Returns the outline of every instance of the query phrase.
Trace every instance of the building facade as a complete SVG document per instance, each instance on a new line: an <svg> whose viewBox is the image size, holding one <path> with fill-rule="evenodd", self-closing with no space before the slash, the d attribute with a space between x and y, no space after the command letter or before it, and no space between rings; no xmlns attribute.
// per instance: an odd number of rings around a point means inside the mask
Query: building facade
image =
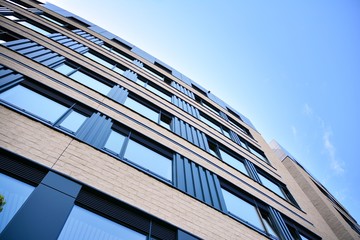
<svg viewBox="0 0 360 240"><path fill-rule="evenodd" d="M247 118L202 87L169 66L119 37L73 14L51 4L28 0L16 1L0 1L0 65L0 192L5 202L0 213L0 239L9 239L242 239L359 239L358 225L346 211L335 209L345 217L339 220L345 227L335 231L313 198L290 166L293 162L278 158L278 153L269 146Z"/></svg>

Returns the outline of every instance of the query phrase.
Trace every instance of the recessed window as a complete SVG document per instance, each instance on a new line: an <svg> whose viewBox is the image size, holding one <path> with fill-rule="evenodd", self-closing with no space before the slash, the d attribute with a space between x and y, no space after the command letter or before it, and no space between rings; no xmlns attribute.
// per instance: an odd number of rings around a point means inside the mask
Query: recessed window
<svg viewBox="0 0 360 240"><path fill-rule="evenodd" d="M132 131L123 128L118 125L114 125L104 145L104 150L107 151L121 159L125 160L142 169L155 175L160 178L172 182L172 152L157 144L145 137Z"/></svg>
<svg viewBox="0 0 360 240"><path fill-rule="evenodd" d="M134 99L130 97L128 97L125 101L124 105L149 119L168 129L171 129L171 123L172 119L169 115L164 113L160 110L152 107L147 104L140 103L140 99Z"/></svg>
<svg viewBox="0 0 360 240"><path fill-rule="evenodd" d="M265 233L273 238L278 239L278 234L273 221L270 217L269 213L264 208L259 206L255 202L255 200L253 200L248 197L240 197L229 191L223 188L221 188L225 203L228 213L243 222Z"/></svg>
<svg viewBox="0 0 360 240"><path fill-rule="evenodd" d="M101 46L104 48L120 57L130 62L131 62L136 59L135 58L125 53L124 52L113 47L112 46L105 43Z"/></svg>
<svg viewBox="0 0 360 240"><path fill-rule="evenodd" d="M136 142L130 139L125 152L125 158L134 163L170 181L172 180L172 160L148 148L143 145Z"/></svg>
<svg viewBox="0 0 360 240"><path fill-rule="evenodd" d="M4 44L8 42L14 41L19 39L22 38L18 36L18 35L8 31L9 30L7 30L0 28L0 44Z"/></svg>
<svg viewBox="0 0 360 240"><path fill-rule="evenodd" d="M88 118L92 112L89 108L85 108L69 99L61 97L60 95L40 85L31 82L25 79L21 84L12 87L0 93L0 102L2 102L13 107L19 111L38 119L70 133L75 134L82 125Z"/></svg>
<svg viewBox="0 0 360 240"><path fill-rule="evenodd" d="M124 74L124 73L126 70L127 69L123 66L114 62L109 59L106 58L102 56L99 56L89 51L85 53L84 52L84 57L85 56L102 65L120 74Z"/></svg>
<svg viewBox="0 0 360 240"><path fill-rule="evenodd" d="M275 193L285 199L286 199L286 198L279 185L275 184L274 182L270 180L266 177L260 174L258 174L259 178L260 178L261 182L264 186L268 188Z"/></svg>
<svg viewBox="0 0 360 240"><path fill-rule="evenodd" d="M42 14L39 16L45 19L58 25L63 27L65 25L62 23L58 20L56 20L52 17L47 16L47 15Z"/></svg>
<svg viewBox="0 0 360 240"><path fill-rule="evenodd" d="M248 203L247 201L243 200L235 195L226 190L222 188L222 192L226 206L227 209L229 213L254 226L259 229L264 230L265 230L263 226L260 218L256 208L253 204Z"/></svg>
<svg viewBox="0 0 360 240"><path fill-rule="evenodd" d="M228 130L222 126L218 123L217 123L213 120L208 117L202 113L200 113L200 120L204 122L206 124L218 131L224 135L229 138L231 138L230 135L229 130Z"/></svg>
<svg viewBox="0 0 360 240"><path fill-rule="evenodd" d="M111 87L100 80L100 77L96 77L91 74L87 71L83 70L82 68L73 66L66 63L63 63L53 68L57 71L65 75L82 84L104 95L107 95L111 89Z"/></svg>
<svg viewBox="0 0 360 240"><path fill-rule="evenodd" d="M248 175L248 173L246 169L245 165L243 161L236 158L226 152L221 149L219 149L221 157L222 160L226 163L238 170L246 175Z"/></svg>
<svg viewBox="0 0 360 240"><path fill-rule="evenodd" d="M5 203L1 212L0 213L0 234L6 226L14 216L19 209L24 203L34 189L34 187L6 175L0 173L0 194L3 195Z"/></svg>
<svg viewBox="0 0 360 240"><path fill-rule="evenodd" d="M0 99L1 99L19 108L40 118L48 121L53 123L63 115L68 109L68 108L50 99L45 97L40 94L20 85L18 85L0 94Z"/></svg>
<svg viewBox="0 0 360 240"><path fill-rule="evenodd" d="M37 23L34 23L17 14L12 14L14 15L9 15L3 16L26 27L43 35L47 36L51 34L52 32L51 30Z"/></svg>
<svg viewBox="0 0 360 240"><path fill-rule="evenodd" d="M113 130L111 130L111 132L105 144L104 148L111 151L116 154L119 155L123 146L124 142L126 138L124 135L117 132Z"/></svg>
<svg viewBox="0 0 360 240"><path fill-rule="evenodd" d="M161 89L160 88L160 87L154 85L153 83L146 79L140 76L138 76L137 80L136 78L136 83L137 83L142 86L146 88L155 94L164 99L168 101L171 101L171 97L172 98L170 94Z"/></svg>
<svg viewBox="0 0 360 240"><path fill-rule="evenodd" d="M72 210L62 230L58 239L60 240L64 239L65 240L89 239L93 240L100 239L108 239L119 240L123 239L142 240L146 240L147 236L106 218L75 205Z"/></svg>
<svg viewBox="0 0 360 240"><path fill-rule="evenodd" d="M164 76L160 73L152 68L146 65L143 65L143 70L144 70L151 75L158 79L163 81L164 80Z"/></svg>
<svg viewBox="0 0 360 240"><path fill-rule="evenodd" d="M59 125L62 128L64 128L69 131L75 133L85 121L88 117L76 111L72 110L67 116Z"/></svg>

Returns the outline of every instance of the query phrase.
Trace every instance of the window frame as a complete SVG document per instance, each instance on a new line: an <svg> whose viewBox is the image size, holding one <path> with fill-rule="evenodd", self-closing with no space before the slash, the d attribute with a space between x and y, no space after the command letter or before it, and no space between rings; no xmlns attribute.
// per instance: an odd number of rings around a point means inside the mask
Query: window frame
<svg viewBox="0 0 360 240"><path fill-rule="evenodd" d="M142 170L142 171L150 174L161 180L172 184L175 176L174 171L175 152L162 145L139 133L129 128L118 123L114 123L111 128L111 130L108 135L101 149L110 154L128 163L133 166ZM126 158L126 152L130 141L133 141L142 146L164 157L171 161L171 179L167 179L167 178L145 167L130 159ZM124 139L120 148L120 152L118 154L112 150L105 147L109 138L112 130L122 135Z"/></svg>
<svg viewBox="0 0 360 240"><path fill-rule="evenodd" d="M15 84L12 84L3 88L0 93L5 92L17 86L21 86L52 101L61 105L67 108L65 112L60 115L57 119L52 122L45 118L37 115L10 102L4 100L0 100L1 103L12 108L25 115L30 116L42 122L52 126L60 130L68 133L72 135L76 135L76 133L91 115L93 112L93 110L70 98L64 96L59 92L39 83L35 82L27 78L23 78ZM73 111L77 112L87 117L77 129L75 132L71 130L61 126L64 121Z"/></svg>
<svg viewBox="0 0 360 240"><path fill-rule="evenodd" d="M66 59L60 63L56 63L56 65L51 66L51 68L58 73L63 75L84 86L96 92L105 96L107 96L111 90L116 84L113 82L105 78L100 76L99 74L92 71L67 59ZM80 72L88 77L93 79L93 80L98 82L108 87L109 87L109 91L105 94L98 90L89 86L86 84L79 81L72 77L73 73L74 74L78 72ZM69 67L73 69L73 70L67 73L64 73L56 69L61 66L63 65L67 65Z"/></svg>

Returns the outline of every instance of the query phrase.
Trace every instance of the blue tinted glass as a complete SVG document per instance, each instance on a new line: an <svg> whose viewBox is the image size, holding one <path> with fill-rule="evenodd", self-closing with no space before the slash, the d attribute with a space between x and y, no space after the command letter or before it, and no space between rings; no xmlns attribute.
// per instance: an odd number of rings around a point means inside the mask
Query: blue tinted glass
<svg viewBox="0 0 360 240"><path fill-rule="evenodd" d="M171 181L172 179L172 161L169 159L159 154L140 144L134 141L130 140L129 141L125 154L125 158L126 158L140 166L151 171L160 176Z"/></svg>
<svg viewBox="0 0 360 240"><path fill-rule="evenodd" d="M84 55L93 60L96 62L97 62L103 65L108 68L112 68L114 64L112 64L105 60L89 52L86 52Z"/></svg>
<svg viewBox="0 0 360 240"><path fill-rule="evenodd" d="M64 120L60 125L60 126L65 128L75 133L77 131L87 118L87 117L75 111L72 111Z"/></svg>
<svg viewBox="0 0 360 240"><path fill-rule="evenodd" d="M37 116L49 121L53 123L57 120L66 112L68 108L39 94L28 89L20 85L18 85L0 94L0 98L16 106L21 109L23 109L27 112L31 113Z"/></svg>
<svg viewBox="0 0 360 240"><path fill-rule="evenodd" d="M46 36L51 34L47 31L30 23L23 21L19 21L18 23L37 32L41 34Z"/></svg>
<svg viewBox="0 0 360 240"><path fill-rule="evenodd" d="M57 71L65 75L67 75L71 72L75 70L74 68L64 63L54 68Z"/></svg>
<svg viewBox="0 0 360 240"><path fill-rule="evenodd" d="M130 98L127 98L124 104L126 106L133 110L157 123L158 121L159 115L160 114L142 104Z"/></svg>
<svg viewBox="0 0 360 240"><path fill-rule="evenodd" d="M118 74L124 74L124 70L120 69L122 68L115 67L114 66L113 71L120 73Z"/></svg>
<svg viewBox="0 0 360 240"><path fill-rule="evenodd" d="M104 239L119 240L131 239L132 240L145 240L146 236L124 226L77 206L74 206L59 236L58 240L77 240L81 239L92 240Z"/></svg>
<svg viewBox="0 0 360 240"><path fill-rule="evenodd" d="M13 217L29 196L34 189L34 187L5 175L0 173L0 194L4 196L5 204L2 211L0 213L0 232L2 232L5 227Z"/></svg>
<svg viewBox="0 0 360 240"><path fill-rule="evenodd" d="M260 174L258 174L261 181L264 186L265 186L280 196L286 199L282 191L281 192L281 188L276 184L272 182L272 181L265 177Z"/></svg>
<svg viewBox="0 0 360 240"><path fill-rule="evenodd" d="M220 149L219 148L221 156L221 157L223 161L232 166L243 173L247 175L248 175L247 171L245 167L244 163L228 154Z"/></svg>
<svg viewBox="0 0 360 240"><path fill-rule="evenodd" d="M120 153L123 143L125 136L122 135L112 130L108 139L104 147L118 154Z"/></svg>
<svg viewBox="0 0 360 240"><path fill-rule="evenodd" d="M222 132L221 128L217 125L211 121L206 118L207 117L200 116L202 121L206 124L218 131L221 132Z"/></svg>
<svg viewBox="0 0 360 240"><path fill-rule="evenodd" d="M222 190L222 191L228 212L247 222L256 227L262 230L264 230L263 226L260 219L256 209L255 206L252 205L236 196L229 192L223 189Z"/></svg>
<svg viewBox="0 0 360 240"><path fill-rule="evenodd" d="M150 85L146 85L147 90L148 89L155 94L161 97L162 98L167 99L165 100L171 101L171 96L170 96L155 88Z"/></svg>
<svg viewBox="0 0 360 240"><path fill-rule="evenodd" d="M80 71L78 71L74 73L69 76L76 81L85 85L88 87L105 95L109 92L111 88L108 86L99 81Z"/></svg>
<svg viewBox="0 0 360 240"><path fill-rule="evenodd" d="M56 20L44 15L40 15L41 17L46 19L60 26L64 26L65 25L57 21Z"/></svg>

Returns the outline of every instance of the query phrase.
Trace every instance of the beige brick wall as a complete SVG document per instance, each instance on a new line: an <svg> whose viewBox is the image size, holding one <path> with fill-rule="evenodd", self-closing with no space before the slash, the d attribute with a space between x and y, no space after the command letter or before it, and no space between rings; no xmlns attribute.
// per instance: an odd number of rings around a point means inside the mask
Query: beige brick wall
<svg viewBox="0 0 360 240"><path fill-rule="evenodd" d="M299 199L299 203L301 207L308 215L313 222L317 230L324 239L342 239L346 240L355 239L360 239L360 238L342 218L340 214L337 213L331 202L317 187L312 181L310 177L307 173L288 157L283 160L284 165L292 176L293 180L287 181L292 189L297 189L293 194Z"/></svg>
<svg viewBox="0 0 360 240"><path fill-rule="evenodd" d="M200 237L206 239L268 239L219 211L212 208L168 185L90 146L54 130L45 125L0 105L0 127L1 131L0 146L62 173L111 195L175 225Z"/></svg>

